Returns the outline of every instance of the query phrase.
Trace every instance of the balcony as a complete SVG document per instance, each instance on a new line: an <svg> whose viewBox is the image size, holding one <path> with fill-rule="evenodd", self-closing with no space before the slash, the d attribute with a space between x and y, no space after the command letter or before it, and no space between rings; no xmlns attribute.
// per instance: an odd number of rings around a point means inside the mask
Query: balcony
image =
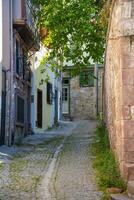
<svg viewBox="0 0 134 200"><path fill-rule="evenodd" d="M36 25L36 20L34 16L34 10L32 5L30 1L31 0L13 0L13 16L14 26L24 42L30 51L38 51L40 47L39 44L39 31Z"/></svg>

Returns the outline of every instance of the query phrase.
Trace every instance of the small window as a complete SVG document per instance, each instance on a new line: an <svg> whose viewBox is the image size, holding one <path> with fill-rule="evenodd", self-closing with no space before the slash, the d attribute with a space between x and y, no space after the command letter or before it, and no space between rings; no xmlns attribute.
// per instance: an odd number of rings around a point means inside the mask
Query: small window
<svg viewBox="0 0 134 200"><path fill-rule="evenodd" d="M16 72L19 76L20 72L20 48L19 43L16 39Z"/></svg>
<svg viewBox="0 0 134 200"><path fill-rule="evenodd" d="M68 101L68 88L63 88L62 95L62 100L64 101Z"/></svg>
<svg viewBox="0 0 134 200"><path fill-rule="evenodd" d="M16 110L17 108L16 112L17 116L16 115L17 119L17 122L22 123L24 123L24 99L19 96L17 96L17 103Z"/></svg>
<svg viewBox="0 0 134 200"><path fill-rule="evenodd" d="M69 79L63 79L63 85L68 85L69 83Z"/></svg>
<svg viewBox="0 0 134 200"><path fill-rule="evenodd" d="M47 83L47 103L51 105L52 103L52 84L48 82Z"/></svg>
<svg viewBox="0 0 134 200"><path fill-rule="evenodd" d="M89 71L86 70L82 72L81 71L80 78L80 87L94 87L94 70L87 70Z"/></svg>

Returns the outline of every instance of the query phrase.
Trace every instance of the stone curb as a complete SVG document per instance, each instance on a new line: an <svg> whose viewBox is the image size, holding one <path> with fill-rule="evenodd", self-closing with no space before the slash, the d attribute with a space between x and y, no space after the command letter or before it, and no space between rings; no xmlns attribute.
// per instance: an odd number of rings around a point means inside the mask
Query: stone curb
<svg viewBox="0 0 134 200"><path fill-rule="evenodd" d="M133 200L133 199L128 197L127 195L119 194L111 194L111 200Z"/></svg>

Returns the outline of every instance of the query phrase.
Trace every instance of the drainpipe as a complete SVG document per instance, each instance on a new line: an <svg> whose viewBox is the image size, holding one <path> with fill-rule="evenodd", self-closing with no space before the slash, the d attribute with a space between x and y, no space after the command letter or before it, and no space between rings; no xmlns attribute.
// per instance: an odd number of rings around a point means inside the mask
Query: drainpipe
<svg viewBox="0 0 134 200"><path fill-rule="evenodd" d="M96 78L97 78L95 82L96 82L95 87L96 96L95 94L96 97L96 114L97 116L99 112L98 105L98 91L99 93L98 86L98 65L96 62L95 67L95 74Z"/></svg>
<svg viewBox="0 0 134 200"><path fill-rule="evenodd" d="M12 12L13 14L12 8L13 4L12 0L9 0L9 9L10 17L9 21L10 31L10 68L9 73L10 81L9 79L10 83L10 95L9 110L9 125L8 140L8 146L10 146L12 141L12 122L13 122L11 118L13 117L12 114L12 109L13 105L12 96L14 95L13 86L14 88L13 83L13 17Z"/></svg>

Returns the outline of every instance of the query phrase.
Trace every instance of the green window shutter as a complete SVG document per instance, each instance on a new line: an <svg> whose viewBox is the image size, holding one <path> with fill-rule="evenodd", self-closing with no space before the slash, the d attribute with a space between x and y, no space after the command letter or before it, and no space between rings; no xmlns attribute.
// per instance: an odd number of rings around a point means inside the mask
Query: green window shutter
<svg viewBox="0 0 134 200"><path fill-rule="evenodd" d="M79 79L80 81L80 87L94 87L94 70L92 69L88 70L86 70L80 73Z"/></svg>

